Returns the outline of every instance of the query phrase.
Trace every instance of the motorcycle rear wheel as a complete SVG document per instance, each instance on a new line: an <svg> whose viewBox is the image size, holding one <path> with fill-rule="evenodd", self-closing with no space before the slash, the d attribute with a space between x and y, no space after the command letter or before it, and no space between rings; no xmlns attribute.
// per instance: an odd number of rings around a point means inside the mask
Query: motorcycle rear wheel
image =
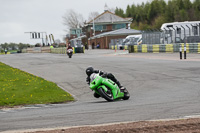
<svg viewBox="0 0 200 133"><path fill-rule="evenodd" d="M107 100L108 102L109 100L109 102L114 100L113 97L112 92L108 89L107 93L103 88L99 88L98 92L100 93L101 97Z"/></svg>

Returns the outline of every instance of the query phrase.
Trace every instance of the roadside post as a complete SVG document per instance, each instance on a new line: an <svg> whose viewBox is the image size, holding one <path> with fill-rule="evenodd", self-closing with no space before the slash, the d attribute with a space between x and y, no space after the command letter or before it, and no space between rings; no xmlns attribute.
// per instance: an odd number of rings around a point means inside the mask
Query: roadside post
<svg viewBox="0 0 200 133"><path fill-rule="evenodd" d="M184 44L184 59L186 59L186 41Z"/></svg>
<svg viewBox="0 0 200 133"><path fill-rule="evenodd" d="M186 43L187 39L186 36L185 29L181 24L181 26L184 30L184 39L185 37L184 46L184 59L186 59Z"/></svg>
<svg viewBox="0 0 200 133"><path fill-rule="evenodd" d="M182 59L182 45L180 43L180 59Z"/></svg>

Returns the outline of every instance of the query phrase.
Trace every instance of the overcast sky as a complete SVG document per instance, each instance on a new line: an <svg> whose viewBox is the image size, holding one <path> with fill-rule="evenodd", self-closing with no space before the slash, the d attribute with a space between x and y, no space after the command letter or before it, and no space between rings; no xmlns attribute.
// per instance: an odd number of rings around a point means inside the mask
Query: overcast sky
<svg viewBox="0 0 200 133"><path fill-rule="evenodd" d="M67 28L63 24L63 20L62 16L66 15L67 10L72 9L76 12L82 14L86 21L90 12L96 12L103 13L105 4L106 3L109 8L114 8L119 7L125 10L128 4L131 5L134 3L137 4L141 4L141 2L145 2L148 0L0 0L0 44L7 42L8 43L12 42L17 43L26 43L33 44L40 43L43 41L34 39L30 39L30 35L24 32L33 32L31 31L40 32L47 32L48 35L53 34L55 39L60 39L62 42L62 38L66 35L65 29Z"/></svg>

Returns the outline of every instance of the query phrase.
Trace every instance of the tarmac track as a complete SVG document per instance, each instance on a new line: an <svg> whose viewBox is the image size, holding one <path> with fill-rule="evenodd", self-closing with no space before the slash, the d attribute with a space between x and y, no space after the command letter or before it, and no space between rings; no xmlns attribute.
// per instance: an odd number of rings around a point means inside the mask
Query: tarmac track
<svg viewBox="0 0 200 133"><path fill-rule="evenodd" d="M128 51L119 51L115 52L111 50L89 50L82 54L75 54L70 60L67 55L55 54L24 54L2 55L0 57L0 61L14 67L41 77L56 83L65 90L71 93L77 100L76 102L64 104L46 105L35 105L12 109L4 109L0 110L0 131L20 130L24 129L47 128L59 127L89 125L109 123L148 120L172 118L180 118L191 115L200 115L200 58L198 54L188 54L188 60L179 60L179 53L171 54L153 54L149 53L141 54L126 54ZM113 73L116 77L129 91L131 96L130 100L125 101L107 102L103 99L97 99L93 97L93 93L88 87L85 81L85 69L89 66Z"/></svg>

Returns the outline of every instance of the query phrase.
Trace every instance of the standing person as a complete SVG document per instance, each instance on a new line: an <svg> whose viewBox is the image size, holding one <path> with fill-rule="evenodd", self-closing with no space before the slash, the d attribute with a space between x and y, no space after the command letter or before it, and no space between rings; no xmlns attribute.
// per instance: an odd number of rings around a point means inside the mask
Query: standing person
<svg viewBox="0 0 200 133"><path fill-rule="evenodd" d="M100 44L98 43L96 48L100 48Z"/></svg>
<svg viewBox="0 0 200 133"><path fill-rule="evenodd" d="M7 54L7 49L5 47L5 54Z"/></svg>
<svg viewBox="0 0 200 133"><path fill-rule="evenodd" d="M88 50L88 46L86 41L85 48L86 49Z"/></svg>

